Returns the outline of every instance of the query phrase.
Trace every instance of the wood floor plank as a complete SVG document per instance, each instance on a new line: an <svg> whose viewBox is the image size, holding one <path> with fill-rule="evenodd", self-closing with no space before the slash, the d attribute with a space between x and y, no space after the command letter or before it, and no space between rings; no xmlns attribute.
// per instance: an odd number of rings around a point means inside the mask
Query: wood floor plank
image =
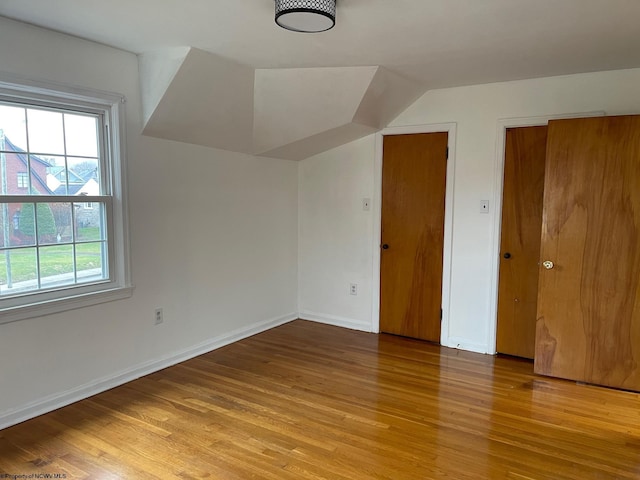
<svg viewBox="0 0 640 480"><path fill-rule="evenodd" d="M375 335L297 320L0 432L0 474L63 473L69 478L203 479L296 479L485 479L640 479L640 395L533 375L533 363L510 358L485 356L443 348L415 340L385 335Z"/></svg>

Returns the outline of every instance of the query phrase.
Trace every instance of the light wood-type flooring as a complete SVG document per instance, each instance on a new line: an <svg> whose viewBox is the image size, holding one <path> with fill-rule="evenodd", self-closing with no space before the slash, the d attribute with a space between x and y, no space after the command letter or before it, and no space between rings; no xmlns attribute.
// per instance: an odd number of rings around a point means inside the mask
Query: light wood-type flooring
<svg viewBox="0 0 640 480"><path fill-rule="evenodd" d="M531 362L456 351L405 338L369 334L297 320L0 432L0 479L3 474L57 474L69 478L116 479L377 479L625 479L640 479L640 395L533 375Z"/></svg>

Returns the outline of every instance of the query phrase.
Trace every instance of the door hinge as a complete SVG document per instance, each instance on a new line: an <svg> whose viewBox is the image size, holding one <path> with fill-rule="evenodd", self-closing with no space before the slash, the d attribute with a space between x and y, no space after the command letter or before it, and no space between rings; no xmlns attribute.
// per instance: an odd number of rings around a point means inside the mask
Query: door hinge
<svg viewBox="0 0 640 480"><path fill-rule="evenodd" d="M441 307L440 312L440 319L442 322L443 316L443 310Z"/></svg>
<svg viewBox="0 0 640 480"><path fill-rule="evenodd" d="M449 157L449 148L447 145L446 150L446 158L448 161Z"/></svg>

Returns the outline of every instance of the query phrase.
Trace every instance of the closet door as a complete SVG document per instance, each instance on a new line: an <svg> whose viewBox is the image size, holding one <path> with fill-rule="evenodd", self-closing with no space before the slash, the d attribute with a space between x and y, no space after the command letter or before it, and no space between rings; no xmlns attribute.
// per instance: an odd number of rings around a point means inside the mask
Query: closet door
<svg viewBox="0 0 640 480"><path fill-rule="evenodd" d="M640 116L621 116L553 121L549 123L546 166L536 336L535 373L608 386L640 391Z"/></svg>
<svg viewBox="0 0 640 480"><path fill-rule="evenodd" d="M541 229L547 135L547 125L517 128L510 128L506 131L503 197L498 295L497 334L496 348L498 353L506 354L530 359L534 359L538 284Z"/></svg>
<svg viewBox="0 0 640 480"><path fill-rule="evenodd" d="M380 331L440 343L444 234L448 132L401 135L384 136L382 183L382 218L380 292Z"/></svg>

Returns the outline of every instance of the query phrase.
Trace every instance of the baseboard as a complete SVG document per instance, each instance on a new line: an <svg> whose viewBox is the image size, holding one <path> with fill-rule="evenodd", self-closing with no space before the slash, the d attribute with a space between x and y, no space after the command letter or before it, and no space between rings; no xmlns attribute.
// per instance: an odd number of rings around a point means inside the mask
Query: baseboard
<svg viewBox="0 0 640 480"><path fill-rule="evenodd" d="M131 368L85 384L64 392L56 393L17 409L13 409L0 414L0 430L63 407L121 385L136 379L217 349L240 340L289 322L298 318L298 313L291 314L255 323L246 327L240 328L200 343L194 346L174 352L162 358L146 362Z"/></svg>
<svg viewBox="0 0 640 480"><path fill-rule="evenodd" d="M471 342L467 339L459 337L449 337L448 342L445 346L452 348L474 352L484 354L488 354L489 350L485 344L478 344Z"/></svg>
<svg viewBox="0 0 640 480"><path fill-rule="evenodd" d="M301 311L298 316L302 319L337 326L360 331L371 332L372 330L370 322L365 322L348 318L324 314L315 312L305 311Z"/></svg>

